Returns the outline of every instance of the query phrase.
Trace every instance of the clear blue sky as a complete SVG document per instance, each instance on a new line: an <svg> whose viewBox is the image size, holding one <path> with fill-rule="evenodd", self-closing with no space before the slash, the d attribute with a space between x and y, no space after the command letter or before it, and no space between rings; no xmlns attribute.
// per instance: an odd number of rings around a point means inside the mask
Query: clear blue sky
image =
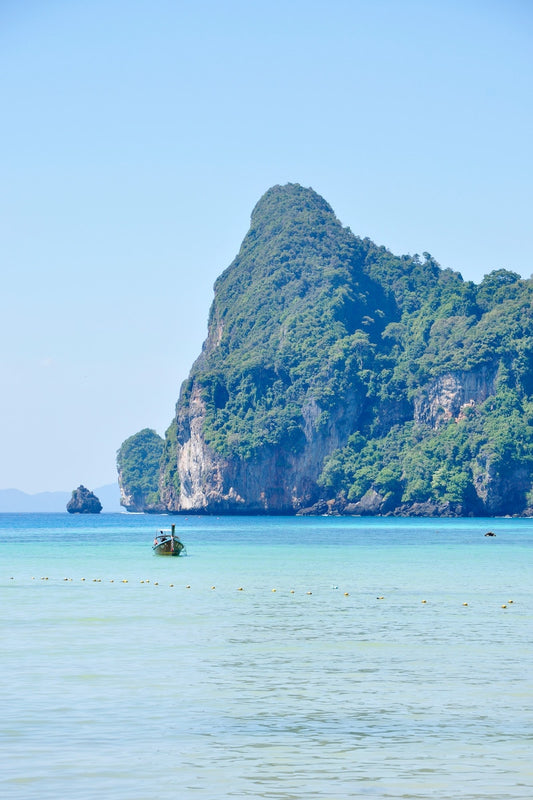
<svg viewBox="0 0 533 800"><path fill-rule="evenodd" d="M215 277L231 262L248 227L250 211L265 190L276 183L297 182L322 193L345 225L400 254L428 251L442 264L477 282L490 270L506 266L529 278L533 251L532 170L533 3L528 0L225 0L1 0L0 11L1 127L0 232L3 264L0 316L2 355L0 488L15 487L29 492L72 489L81 482L91 488L116 480L115 453L123 440L145 426L163 433L171 420L180 385L202 346Z"/></svg>

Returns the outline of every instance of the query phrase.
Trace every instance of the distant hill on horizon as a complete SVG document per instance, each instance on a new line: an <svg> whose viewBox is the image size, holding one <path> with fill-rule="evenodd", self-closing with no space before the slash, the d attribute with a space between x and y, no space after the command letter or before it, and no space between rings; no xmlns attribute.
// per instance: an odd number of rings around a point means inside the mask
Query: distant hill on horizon
<svg viewBox="0 0 533 800"><path fill-rule="evenodd" d="M66 504L70 500L72 491L44 492L30 494L14 488L0 489L0 513L28 513L32 512L43 513L49 512L53 513L66 512ZM104 513L114 513L124 511L120 504L120 494L118 484L109 484L95 488L94 493L102 503Z"/></svg>

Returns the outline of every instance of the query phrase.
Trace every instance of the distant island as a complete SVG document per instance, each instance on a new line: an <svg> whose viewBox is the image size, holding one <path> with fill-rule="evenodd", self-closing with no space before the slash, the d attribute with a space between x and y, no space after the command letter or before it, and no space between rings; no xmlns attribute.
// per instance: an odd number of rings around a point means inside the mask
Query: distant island
<svg viewBox="0 0 533 800"><path fill-rule="evenodd" d="M66 511L66 505L71 497L71 491L41 492L32 494L15 489L0 489L0 513L58 513ZM94 491L102 503L104 513L124 511L120 504L120 495L118 483L98 486Z"/></svg>
<svg viewBox="0 0 533 800"><path fill-rule="evenodd" d="M250 228L233 263L217 278L206 341L181 390L175 414L164 439L148 428L132 436L120 448L117 460L122 503L128 510L224 514L379 514L441 516L533 515L533 282L503 267L489 272L479 285L464 280L459 273L441 267L429 253L399 256L342 226L328 203L311 189L289 183L269 189L252 212Z"/></svg>
<svg viewBox="0 0 533 800"><path fill-rule="evenodd" d="M77 489L73 490L71 497L66 506L67 512L71 514L99 514L102 509L102 505L98 497L84 486L80 485Z"/></svg>

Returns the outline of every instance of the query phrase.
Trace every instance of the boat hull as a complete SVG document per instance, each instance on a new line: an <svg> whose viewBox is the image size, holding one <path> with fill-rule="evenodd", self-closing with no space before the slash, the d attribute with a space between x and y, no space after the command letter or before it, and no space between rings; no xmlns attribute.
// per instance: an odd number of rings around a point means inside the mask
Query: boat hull
<svg viewBox="0 0 533 800"><path fill-rule="evenodd" d="M172 542L171 538L161 542L153 546L153 551L155 555L175 556L175 557L180 555L184 549L184 545L179 541L175 539Z"/></svg>

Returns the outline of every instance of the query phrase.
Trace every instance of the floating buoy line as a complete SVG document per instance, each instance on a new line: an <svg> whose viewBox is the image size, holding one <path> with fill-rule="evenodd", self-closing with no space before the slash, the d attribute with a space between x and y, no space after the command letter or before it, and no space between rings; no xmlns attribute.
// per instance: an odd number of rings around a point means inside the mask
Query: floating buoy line
<svg viewBox="0 0 533 800"><path fill-rule="evenodd" d="M39 580L36 576L32 576L30 580L34 581L38 580L46 582L51 580L53 582L58 581L70 583L78 582L107 583L119 583L132 585L134 582L127 578L115 579L103 579L99 577L87 578L83 577L76 579L71 577L55 578L50 579L50 576L41 576ZM156 587L160 586L159 581L152 581L149 579L141 579L137 582L142 585L146 585L150 584ZM500 605L501 609L506 609L510 606L514 605L514 600L510 599ZM423 605L434 606L438 603L431 603L426 598L419 601ZM246 593L245 586L237 586L234 591L241 593ZM301 589L301 593L307 596L312 596L314 591ZM378 601L386 601L385 595L379 595L374 598ZM169 583L167 588L181 588L174 583ZM278 594L278 588L274 586L271 590L271 594ZM291 588L287 592L292 595L298 594L295 589ZM187 590L193 589L189 583L181 587ZM346 598L350 597L350 592L344 591L342 596ZM339 590L339 585L333 585L330 590ZM210 591L216 591L216 585L209 586ZM461 605L466 608L469 607L469 603L465 601ZM10 576L9 581L16 581L16 577Z"/></svg>

